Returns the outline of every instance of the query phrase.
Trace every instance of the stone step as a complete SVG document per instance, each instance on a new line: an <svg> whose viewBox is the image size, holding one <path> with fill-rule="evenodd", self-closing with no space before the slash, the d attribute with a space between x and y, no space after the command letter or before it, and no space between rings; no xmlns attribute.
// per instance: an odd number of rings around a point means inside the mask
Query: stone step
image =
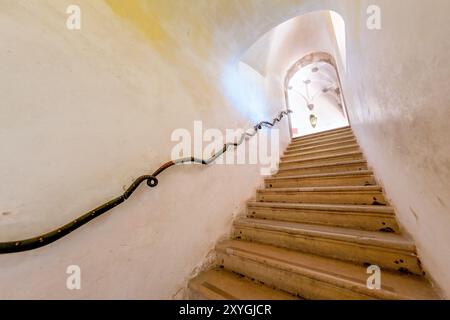
<svg viewBox="0 0 450 320"><path fill-rule="evenodd" d="M284 154L285 156L298 153L299 152L308 152L312 151L325 149L345 146L357 144L357 143L356 139L350 139L346 140L343 140L343 141L327 143L323 144L304 147L303 146L297 147L288 147Z"/></svg>
<svg viewBox="0 0 450 320"><path fill-rule="evenodd" d="M346 130L344 131L336 132L324 135L318 136L313 136L301 138L302 139L291 140L291 144L301 144L314 142L332 139L339 138L345 136L349 136L354 137L354 133L350 130Z"/></svg>
<svg viewBox="0 0 450 320"><path fill-rule="evenodd" d="M363 206L353 205L340 205L310 204L272 203L268 203L252 201L247 204L247 217L252 218L315 224L343 227L372 231L394 232L396 233L400 232L394 213L394 208L386 206L373 206L367 205Z"/></svg>
<svg viewBox="0 0 450 320"><path fill-rule="evenodd" d="M306 224L280 221L242 218L234 221L234 237L239 239L267 244L319 255L360 264L377 265L384 269L403 271L418 274L422 273L413 242L398 234L377 232L319 225Z"/></svg>
<svg viewBox="0 0 450 320"><path fill-rule="evenodd" d="M313 138L328 136L339 133L346 132L352 132L351 128L348 126L344 127L329 130L300 136L293 138L292 141L301 141Z"/></svg>
<svg viewBox="0 0 450 320"><path fill-rule="evenodd" d="M263 282L268 286L275 287L292 294L300 296L306 299L386 299L390 300L397 299L417 299L422 300L439 298L434 292L430 284L424 279L419 277L381 269L381 289L369 289L367 285L369 275L366 267L338 260L262 244L242 241L229 240L219 243L216 248L219 263L227 269L257 280Z"/></svg>
<svg viewBox="0 0 450 320"><path fill-rule="evenodd" d="M301 160L281 161L279 165L280 169L289 169L301 166L310 165L314 165L316 166L326 164L332 164L338 162L351 161L360 160L358 161L364 160L362 152L348 152L325 156L319 156L307 158Z"/></svg>
<svg viewBox="0 0 450 320"><path fill-rule="evenodd" d="M296 148L308 147L319 146L324 144L335 143L345 141L352 139L355 139L354 135L350 133L345 134L329 137L318 138L314 140L309 141L295 142L291 142L288 147L288 150Z"/></svg>
<svg viewBox="0 0 450 320"><path fill-rule="evenodd" d="M189 282L188 287L188 299L193 300L290 300L299 299L292 295L281 291L276 290L259 283L253 281L240 275L230 272L220 268L216 268L203 272Z"/></svg>
<svg viewBox="0 0 450 320"><path fill-rule="evenodd" d="M350 161L344 161L331 163L327 164L311 165L305 165L301 166L293 167L289 169L281 169L274 175L277 177L290 176L308 174L331 173L344 172L351 171L368 170L368 166L365 160L354 160Z"/></svg>
<svg viewBox="0 0 450 320"><path fill-rule="evenodd" d="M314 174L279 177L274 177L265 179L265 188L279 188L302 187L325 186L358 186L377 185L372 171L367 170L345 172L333 173L328 173Z"/></svg>
<svg viewBox="0 0 450 320"><path fill-rule="evenodd" d="M386 205L387 203L382 192L381 186L347 186L345 187L315 187L293 188L277 188L261 189L257 190L257 201L266 202L277 202L300 203L334 204L345 204L368 205Z"/></svg>
<svg viewBox="0 0 450 320"><path fill-rule="evenodd" d="M310 151L306 152L302 151L287 155L281 156L281 161L290 161L301 160L313 157L326 156L331 156L347 152L355 152L360 151L359 147L356 143L352 145L330 148L326 148L326 149Z"/></svg>

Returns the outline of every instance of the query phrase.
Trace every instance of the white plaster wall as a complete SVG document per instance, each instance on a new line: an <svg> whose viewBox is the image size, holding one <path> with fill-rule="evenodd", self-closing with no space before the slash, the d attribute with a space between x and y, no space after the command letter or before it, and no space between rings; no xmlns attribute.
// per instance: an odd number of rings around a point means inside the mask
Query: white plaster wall
<svg viewBox="0 0 450 320"><path fill-rule="evenodd" d="M447 91L450 84L450 70L447 56L450 49L450 21L448 17L450 2L443 0L424 1L416 0L404 0L394 1L385 0L381 1L361 1L360 7L348 12L353 17L348 25L349 65L346 93L347 99L351 99L349 111L353 127L366 156L384 187L389 198L397 210L397 215L406 232L410 233L415 240L420 258L426 271L444 291L445 296L450 297L450 152L448 119L450 119L450 99ZM382 15L382 30L370 32L357 17L365 14L365 10L371 3L380 6Z"/></svg>
<svg viewBox="0 0 450 320"><path fill-rule="evenodd" d="M66 29L66 8L71 1L9 1L0 3L0 91L2 98L0 108L0 148L2 155L0 166L0 241L17 240L47 232L120 194L138 175L150 173L170 158L171 148L176 144L170 141L171 132L178 127L192 130L193 120L203 120L204 128L232 129L249 127L256 121L270 119L282 109L282 105L257 104L252 99L266 100L264 82L254 78L249 70L240 70L235 77L248 89L236 97L223 86L226 68L237 68L229 55L225 57L211 53L209 60L194 51L200 45L194 43L184 48L189 54L179 53L183 59L166 60L163 54L149 44L142 33L114 14L108 6L99 1L77 1L82 7L82 30L71 32ZM171 298L181 289L194 268L201 263L218 238L229 231L233 214L241 212L245 201L251 197L262 179L258 165L225 166L220 165L206 168L195 166L176 167L161 175L158 188L150 189L144 185L125 203L61 240L39 250L0 256L0 299L19 298L45 299L54 298ZM74 263L82 269L82 290L69 291L66 287L66 268ZM283 143L287 143L288 132L286 118L280 125ZM251 107L245 104L246 100L252 101Z"/></svg>

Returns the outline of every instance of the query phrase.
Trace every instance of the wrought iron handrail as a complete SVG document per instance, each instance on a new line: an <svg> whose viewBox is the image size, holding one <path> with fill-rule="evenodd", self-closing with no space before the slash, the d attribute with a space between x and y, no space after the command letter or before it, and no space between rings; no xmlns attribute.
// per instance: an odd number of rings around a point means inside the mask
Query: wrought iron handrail
<svg viewBox="0 0 450 320"><path fill-rule="evenodd" d="M123 194L90 211L78 218L57 229L42 235L24 240L6 242L0 243L0 254L12 253L32 250L49 244L67 235L92 220L117 206L126 201L145 180L148 186L152 188L158 186L158 181L157 176L169 168L178 164L193 163L208 165L215 161L219 157L227 151L229 147L238 147L244 140L254 136L260 130L264 127L271 128L278 122L280 122L284 115L287 115L293 111L289 110L280 112L276 118L271 122L263 121L257 124L251 129L245 131L237 142L224 144L223 148L206 160L193 157L183 158L165 163L160 167L151 175L143 175L136 179ZM247 132L252 129L252 132Z"/></svg>

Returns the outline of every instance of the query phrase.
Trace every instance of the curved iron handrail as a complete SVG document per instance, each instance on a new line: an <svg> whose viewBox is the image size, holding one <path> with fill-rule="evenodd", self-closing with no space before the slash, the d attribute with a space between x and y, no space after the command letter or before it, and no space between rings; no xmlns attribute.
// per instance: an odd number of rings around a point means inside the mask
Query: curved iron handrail
<svg viewBox="0 0 450 320"><path fill-rule="evenodd" d="M290 110L280 112L278 116L271 122L263 121L257 124L250 130L254 130L249 133L248 130L242 134L238 142L234 143L226 143L221 150L216 153L210 158L206 160L190 157L167 162L160 167L151 175L143 175L136 179L123 194L92 210L80 217L55 230L42 235L24 240L6 242L0 243L0 254L12 253L32 250L49 244L63 237L99 216L126 201L145 180L148 186L152 188L158 186L158 180L156 177L169 168L178 164L191 163L206 165L210 164L227 151L229 147L238 147L244 140L254 136L260 130L264 127L271 128L278 122L280 122L284 115L287 115L293 112Z"/></svg>

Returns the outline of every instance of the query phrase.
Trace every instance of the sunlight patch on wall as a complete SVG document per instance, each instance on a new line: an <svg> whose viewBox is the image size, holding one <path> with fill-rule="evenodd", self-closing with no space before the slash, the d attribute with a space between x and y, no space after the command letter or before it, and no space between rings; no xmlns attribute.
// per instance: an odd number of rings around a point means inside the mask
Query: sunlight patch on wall
<svg viewBox="0 0 450 320"><path fill-rule="evenodd" d="M265 88L265 78L260 75L257 71L245 63L239 61L239 64L231 64L225 67L222 74L222 85L225 96L235 109L252 121L255 122L259 121L268 117L263 110L267 110Z"/></svg>

